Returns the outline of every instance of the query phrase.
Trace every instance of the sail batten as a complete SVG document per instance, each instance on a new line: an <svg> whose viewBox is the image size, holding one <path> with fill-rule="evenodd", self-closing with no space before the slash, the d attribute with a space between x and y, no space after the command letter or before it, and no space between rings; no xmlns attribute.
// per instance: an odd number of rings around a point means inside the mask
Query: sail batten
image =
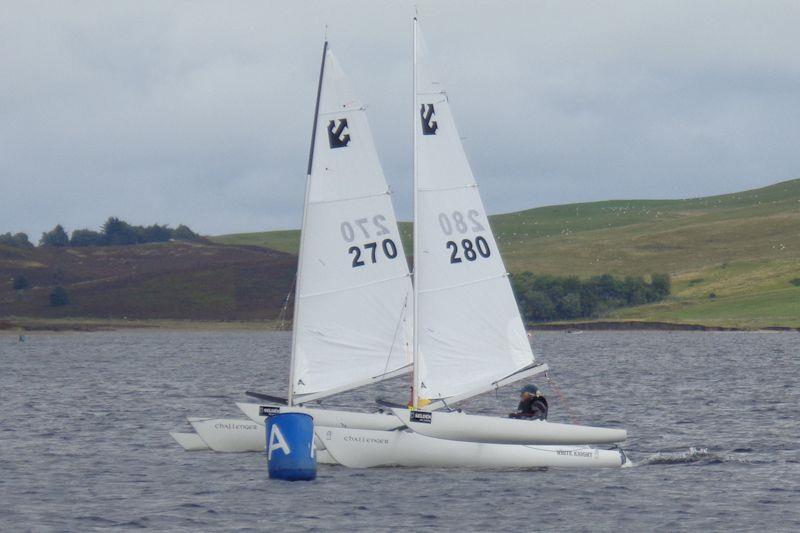
<svg viewBox="0 0 800 533"><path fill-rule="evenodd" d="M507 272L489 277L466 282L454 285L439 287L420 291L421 294L425 294L435 292L440 292L478 284L493 280L502 277L506 277L508 276Z"/></svg>
<svg viewBox="0 0 800 533"><path fill-rule="evenodd" d="M415 30L414 148L415 152L415 248L416 334L415 367L415 402L419 408L429 401L464 398L493 388L509 376L527 375L523 370L534 364L534 358L509 280L474 177L462 145L443 86L435 76L418 28Z"/></svg>
<svg viewBox="0 0 800 533"><path fill-rule="evenodd" d="M323 61L314 127L300 248L291 369L290 400L294 402L323 397L388 378L408 367L411 361L411 313L407 311L411 282L389 190L375 148L363 105L351 87L350 81L326 44Z"/></svg>
<svg viewBox="0 0 800 533"><path fill-rule="evenodd" d="M298 297L301 299L307 299L339 293L347 291L356 290L396 280L410 277L410 274L403 274L395 277L387 278L358 285L350 286L332 290L327 292L305 294Z"/></svg>
<svg viewBox="0 0 800 533"><path fill-rule="evenodd" d="M374 198L385 196L390 196L391 192L389 190L379 193L371 194L359 197L347 198L334 199L328 200L322 200L310 201L308 205L323 204L338 203L356 200Z"/></svg>
<svg viewBox="0 0 800 533"><path fill-rule="evenodd" d="M477 188L477 184L468 184L464 185L458 185L446 187L430 188L419 189L419 192L433 192L448 191L462 189L466 189Z"/></svg>

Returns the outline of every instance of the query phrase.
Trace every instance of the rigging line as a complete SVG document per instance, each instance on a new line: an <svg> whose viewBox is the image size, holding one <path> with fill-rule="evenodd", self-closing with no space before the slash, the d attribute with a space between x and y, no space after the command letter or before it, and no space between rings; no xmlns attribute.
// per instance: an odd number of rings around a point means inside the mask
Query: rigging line
<svg viewBox="0 0 800 533"><path fill-rule="evenodd" d="M309 205L318 205L336 203L350 201L361 200L391 195L391 190L387 188L387 190L382 192L361 196L327 200L317 201L308 201Z"/></svg>
<svg viewBox="0 0 800 533"><path fill-rule="evenodd" d="M394 346L401 326L403 322L407 310L408 296L408 291L405 296L401 312L398 319L393 336L392 340L386 360L384 370L382 374L383 375L387 374ZM381 380L379 386L379 390L382 396L385 389L385 380Z"/></svg>
<svg viewBox="0 0 800 533"><path fill-rule="evenodd" d="M580 425L580 421L571 408L568 401L562 392L560 388L555 382L549 374L549 371L545 373L546 382L551 385L553 389L556 393L560 401L564 406L568 416L573 424Z"/></svg>
<svg viewBox="0 0 800 533"><path fill-rule="evenodd" d="M294 280L284 301L283 307L279 315L279 321L278 331L284 331L284 327L286 322L286 318L288 306L295 289L297 281L297 273L295 273Z"/></svg>

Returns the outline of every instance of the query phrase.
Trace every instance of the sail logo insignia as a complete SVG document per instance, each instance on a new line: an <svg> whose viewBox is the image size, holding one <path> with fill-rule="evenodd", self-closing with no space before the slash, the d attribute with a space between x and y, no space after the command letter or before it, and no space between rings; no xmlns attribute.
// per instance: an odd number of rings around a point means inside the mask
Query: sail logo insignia
<svg viewBox="0 0 800 533"><path fill-rule="evenodd" d="M327 129L330 147L332 149L344 147L348 146L351 139L350 134L344 132L349 129L347 118L338 119L338 127L337 124L337 120L330 120Z"/></svg>
<svg viewBox="0 0 800 533"><path fill-rule="evenodd" d="M433 119L435 112L433 104L422 104L421 107L420 112L423 135L435 135L438 128L438 122Z"/></svg>
<svg viewBox="0 0 800 533"><path fill-rule="evenodd" d="M412 411L410 414L410 421L413 422L431 424L432 422L432 413L423 411Z"/></svg>

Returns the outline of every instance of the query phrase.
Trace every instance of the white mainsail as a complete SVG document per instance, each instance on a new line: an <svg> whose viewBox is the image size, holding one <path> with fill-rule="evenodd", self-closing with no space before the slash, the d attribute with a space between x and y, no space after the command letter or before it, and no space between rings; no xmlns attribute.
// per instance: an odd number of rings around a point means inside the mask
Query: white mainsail
<svg viewBox="0 0 800 533"><path fill-rule="evenodd" d="M440 399L453 401L481 393L530 374L526 369L533 368L534 358L509 281L474 178L453 119L445 90L433 73L421 36L415 30L414 135L415 163L415 243L414 255L416 323L416 337L414 389L416 406L425 407L429 401Z"/></svg>
<svg viewBox="0 0 800 533"><path fill-rule="evenodd" d="M410 371L411 355L411 280L388 188L375 148L365 114L365 107L355 94L347 77L325 43L308 176L299 258L289 398L290 405L329 395Z"/></svg>

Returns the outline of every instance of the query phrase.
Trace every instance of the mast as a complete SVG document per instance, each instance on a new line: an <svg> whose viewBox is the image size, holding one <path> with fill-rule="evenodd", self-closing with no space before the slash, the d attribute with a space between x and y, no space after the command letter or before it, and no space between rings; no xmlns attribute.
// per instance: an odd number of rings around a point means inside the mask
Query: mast
<svg viewBox="0 0 800 533"><path fill-rule="evenodd" d="M504 264L473 173L458 134L444 87L436 76L425 47L420 24L415 21L415 112L420 114L420 123L415 130L415 271L414 288L416 309L415 324L415 359L416 409L431 410L433 402L467 398L540 371L537 367ZM423 319L426 327L418 327Z"/></svg>
<svg viewBox="0 0 800 533"><path fill-rule="evenodd" d="M418 300L418 258L421 252L419 234L419 219L418 215L419 205L418 197L417 146L416 121L417 111L417 85L416 81L417 69L417 16L413 17L413 65L412 82L413 86L412 97L412 153L413 195L413 216L412 220L413 232L413 263L412 267L413 277L413 345L412 357L413 365L412 407L416 409L419 405L419 394L421 382L418 366L419 339Z"/></svg>
<svg viewBox="0 0 800 533"><path fill-rule="evenodd" d="M307 219L310 182L313 165L314 151L322 85L328 44L326 26L326 34L323 49L318 84L312 130L307 170L307 175L303 208L303 214L298 255L298 265L295 292L295 302L293 313L292 341L287 402L289 407L294 404L294 386L295 354L297 341L299 300L301 279L302 259L304 253L305 231Z"/></svg>

